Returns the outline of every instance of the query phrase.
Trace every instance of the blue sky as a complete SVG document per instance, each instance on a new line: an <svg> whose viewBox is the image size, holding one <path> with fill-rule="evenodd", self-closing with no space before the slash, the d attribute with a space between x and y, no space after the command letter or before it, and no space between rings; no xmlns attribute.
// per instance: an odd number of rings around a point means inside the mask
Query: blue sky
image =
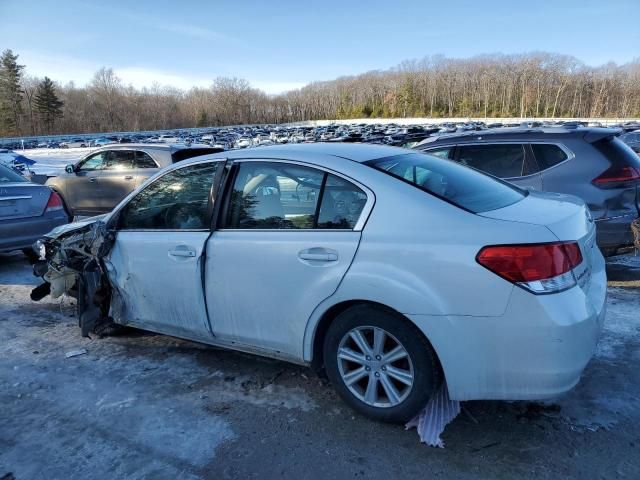
<svg viewBox="0 0 640 480"><path fill-rule="evenodd" d="M11 48L18 54L28 73L40 76L47 75L63 84L73 79L79 86L89 81L96 70L103 66L112 67L124 81L138 87L156 82L186 88L192 85L207 86L217 76L234 76L244 78L254 86L271 93L299 87L309 82L393 67L402 61L437 54L453 57L466 57L488 53L521 53L533 51L547 51L573 55L593 66L612 61L624 63L640 56L640 0L560 0L516 1L469 0L407 1L397 0L335 1L331 0L259 1L175 1L0 0L0 49Z"/></svg>

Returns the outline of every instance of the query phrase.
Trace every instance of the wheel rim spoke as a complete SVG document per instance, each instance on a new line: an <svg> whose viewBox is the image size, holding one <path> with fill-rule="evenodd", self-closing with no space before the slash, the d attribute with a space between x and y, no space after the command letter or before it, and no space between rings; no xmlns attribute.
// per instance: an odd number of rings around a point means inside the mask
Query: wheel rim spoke
<svg viewBox="0 0 640 480"><path fill-rule="evenodd" d="M372 404L376 403L377 399L377 391L378 379L374 375L370 375L368 384L365 392L364 399L366 403Z"/></svg>
<svg viewBox="0 0 640 480"><path fill-rule="evenodd" d="M364 365L365 361L365 355L356 352L346 347L341 347L338 352L338 358L355 363L362 365Z"/></svg>
<svg viewBox="0 0 640 480"><path fill-rule="evenodd" d="M349 333L352 339L360 349L363 354L371 354L371 348L360 330L354 330Z"/></svg>
<svg viewBox="0 0 640 480"><path fill-rule="evenodd" d="M349 387L363 378L368 375L368 374L364 366L350 372L343 376L344 381Z"/></svg>
<svg viewBox="0 0 640 480"><path fill-rule="evenodd" d="M400 398L400 394L396 388L386 374L381 374L380 380L389 400L391 404L395 404L399 403Z"/></svg>
<svg viewBox="0 0 640 480"><path fill-rule="evenodd" d="M383 356L382 360L386 364L390 364L396 361L404 358L408 355L406 351L402 346L398 344L398 345L389 352Z"/></svg>
<svg viewBox="0 0 640 480"><path fill-rule="evenodd" d="M378 328L374 328L373 355L382 355L383 351L386 334L382 329Z"/></svg>
<svg viewBox="0 0 640 480"><path fill-rule="evenodd" d="M411 386L413 382L413 375L409 371L401 369L391 366L386 366L386 374L390 377L403 383L408 386Z"/></svg>

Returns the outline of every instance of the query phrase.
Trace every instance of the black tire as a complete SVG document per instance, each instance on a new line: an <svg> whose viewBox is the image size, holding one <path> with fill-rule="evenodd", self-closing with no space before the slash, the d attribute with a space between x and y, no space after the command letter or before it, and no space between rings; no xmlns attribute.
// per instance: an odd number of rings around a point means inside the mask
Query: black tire
<svg viewBox="0 0 640 480"><path fill-rule="evenodd" d="M327 376L342 399L356 411L372 419L385 422L402 423L409 421L424 407L442 380L441 368L435 352L429 342L414 324L401 315L378 306L362 304L352 307L338 315L329 327L325 339L323 353ZM337 355L341 340L354 328L366 326L378 327L392 335L405 349L413 366L413 383L406 397L397 405L382 407L367 404L352 393L343 380L339 369Z"/></svg>

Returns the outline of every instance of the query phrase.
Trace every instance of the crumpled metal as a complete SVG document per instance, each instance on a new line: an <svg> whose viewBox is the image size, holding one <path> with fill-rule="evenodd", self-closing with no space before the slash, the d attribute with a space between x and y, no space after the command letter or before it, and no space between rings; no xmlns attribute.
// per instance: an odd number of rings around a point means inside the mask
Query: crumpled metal
<svg viewBox="0 0 640 480"><path fill-rule="evenodd" d="M444 381L439 388L431 398L423 410L405 425L406 430L416 427L421 440L421 442L433 447L444 448L444 443L440 437L445 428L461 411L460 402L449 399L448 389Z"/></svg>

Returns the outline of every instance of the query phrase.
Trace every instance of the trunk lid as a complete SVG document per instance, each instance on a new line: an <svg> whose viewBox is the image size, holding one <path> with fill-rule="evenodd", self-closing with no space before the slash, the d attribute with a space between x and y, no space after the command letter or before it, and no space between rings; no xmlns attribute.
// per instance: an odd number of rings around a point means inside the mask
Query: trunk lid
<svg viewBox="0 0 640 480"><path fill-rule="evenodd" d="M3 183L0 187L0 220L17 219L38 216L42 215L48 202L51 191L48 187L24 182L17 182L15 183Z"/></svg>

